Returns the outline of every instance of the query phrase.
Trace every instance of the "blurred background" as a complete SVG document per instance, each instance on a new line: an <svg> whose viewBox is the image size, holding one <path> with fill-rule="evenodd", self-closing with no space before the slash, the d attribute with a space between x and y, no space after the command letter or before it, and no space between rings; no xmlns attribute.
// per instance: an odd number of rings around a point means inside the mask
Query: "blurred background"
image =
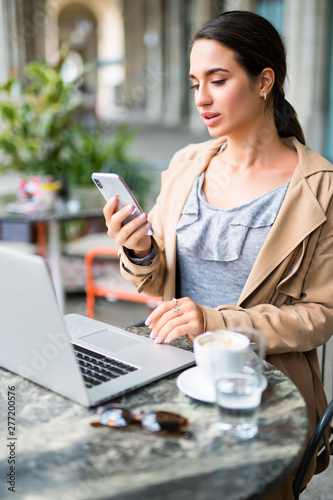
<svg viewBox="0 0 333 500"><path fill-rule="evenodd" d="M126 122L185 129L198 136L205 136L205 129L194 107L191 93L188 89L188 46L193 30L213 16L225 10L242 9L254 11L269 19L284 37L288 52L289 79L285 95L297 111L309 145L333 161L333 145L331 139L333 131L333 57L332 42L333 24L332 0L93 0L0 0L0 83L4 84L12 73L25 80L25 64L35 60L44 60L55 65L59 59L59 48L63 42L70 42L71 46L67 56L63 76L66 82L74 81L88 62L94 67L80 82L79 88L84 104L82 118L87 126L92 126L95 120L103 120L109 123Z"/></svg>

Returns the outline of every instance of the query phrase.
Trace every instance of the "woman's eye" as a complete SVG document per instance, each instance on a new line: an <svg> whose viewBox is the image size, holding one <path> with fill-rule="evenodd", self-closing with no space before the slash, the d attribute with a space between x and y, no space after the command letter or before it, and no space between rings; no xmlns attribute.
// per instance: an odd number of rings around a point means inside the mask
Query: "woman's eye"
<svg viewBox="0 0 333 500"><path fill-rule="evenodd" d="M219 80L215 80L211 82L213 84L218 86L223 85L226 81L226 79L221 79ZM193 83L191 84L190 85L190 89L198 90L199 88L199 84L195 84Z"/></svg>
<svg viewBox="0 0 333 500"><path fill-rule="evenodd" d="M211 82L216 85L221 85L225 83L226 81L226 79L220 79L222 80L216 80Z"/></svg>

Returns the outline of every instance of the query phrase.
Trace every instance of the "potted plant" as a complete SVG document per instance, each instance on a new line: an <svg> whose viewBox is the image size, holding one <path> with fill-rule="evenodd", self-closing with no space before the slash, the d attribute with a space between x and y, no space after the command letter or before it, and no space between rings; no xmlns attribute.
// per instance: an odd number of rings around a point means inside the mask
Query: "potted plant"
<svg viewBox="0 0 333 500"><path fill-rule="evenodd" d="M102 125L97 124L93 130L86 130L78 120L77 112L84 107L78 84L85 72L91 70L91 67L85 67L83 73L70 83L64 81L61 72L70 46L65 46L61 51L59 63L54 67L42 61L33 61L25 66L26 82L21 81L13 76L0 89L0 152L1 156L0 173L10 170L21 172L23 176L37 175L49 178L67 180L70 186L92 186L91 173L95 171L120 170L125 179L138 197L143 198L138 191L140 185L149 186L150 179L142 167L143 163L130 157L128 149L135 132L123 124L110 136Z"/></svg>

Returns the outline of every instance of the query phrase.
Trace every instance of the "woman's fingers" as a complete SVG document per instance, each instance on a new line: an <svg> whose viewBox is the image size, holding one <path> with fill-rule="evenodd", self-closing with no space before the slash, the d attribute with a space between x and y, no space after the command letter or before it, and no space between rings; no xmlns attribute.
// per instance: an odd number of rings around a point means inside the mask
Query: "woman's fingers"
<svg viewBox="0 0 333 500"><path fill-rule="evenodd" d="M186 297L181 299L174 299L171 301L163 302L150 314L145 324L152 327L151 338L155 339L156 343L166 342L167 343L182 335L191 334L191 336L195 336L201 334L203 331L204 322L201 308L190 299Z"/></svg>
<svg viewBox="0 0 333 500"><path fill-rule="evenodd" d="M127 205L129 206L124 207L117 211L115 211L116 205L111 201L106 205L110 205L106 209L107 215L111 214L110 215L109 219L106 218L107 225L108 229L108 234L115 238L124 226L122 226L123 221L133 212L134 208L132 205ZM112 213L112 208L114 209ZM128 229L127 232L128 234Z"/></svg>
<svg viewBox="0 0 333 500"><path fill-rule="evenodd" d="M165 313L170 312L175 305L176 304L172 301L166 301L168 302L159 301L158 305L154 311L148 316L145 322L146 325L149 326L161 319Z"/></svg>
<svg viewBox="0 0 333 500"><path fill-rule="evenodd" d="M120 245L138 252L149 252L151 245L151 237L146 235L147 231L151 228L151 223L147 222L147 213L142 213L132 220L123 225L124 220L133 213L134 208L133 205L129 205L117 211L116 212L119 197L116 194L105 206L103 210L106 224L108 229L107 234L112 238Z"/></svg>
<svg viewBox="0 0 333 500"><path fill-rule="evenodd" d="M114 215L115 220L115 224L119 224L119 220L121 228L118 235L118 243L127 247L128 248L134 248L146 234L151 225L147 220L147 214L142 213L137 217L131 221L127 222L124 226L121 225L124 219L131 213L126 207Z"/></svg>
<svg viewBox="0 0 333 500"><path fill-rule="evenodd" d="M119 197L117 194L115 196L111 198L109 202L106 203L104 207L103 212L105 218L106 226L109 228L111 218L115 212L118 203Z"/></svg>
<svg viewBox="0 0 333 500"><path fill-rule="evenodd" d="M152 331L150 337L155 339L156 343L162 342L169 334L173 330L178 326L182 324L183 320L180 319L180 315L177 315L173 308L167 310L160 316L158 320L154 321Z"/></svg>

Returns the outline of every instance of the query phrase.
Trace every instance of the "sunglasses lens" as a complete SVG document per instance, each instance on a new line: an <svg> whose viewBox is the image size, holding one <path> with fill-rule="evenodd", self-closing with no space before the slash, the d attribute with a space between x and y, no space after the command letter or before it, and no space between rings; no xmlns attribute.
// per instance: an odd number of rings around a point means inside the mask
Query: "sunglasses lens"
<svg viewBox="0 0 333 500"><path fill-rule="evenodd" d="M155 412L153 411L145 412L142 418L142 426L146 429L152 432L157 432L162 430L173 431L177 431L182 427L188 425L188 420L180 415L175 413L160 411Z"/></svg>
<svg viewBox="0 0 333 500"><path fill-rule="evenodd" d="M133 421L133 415L128 409L120 407L112 407L105 410L100 414L99 418L102 425L113 427L124 427Z"/></svg>

